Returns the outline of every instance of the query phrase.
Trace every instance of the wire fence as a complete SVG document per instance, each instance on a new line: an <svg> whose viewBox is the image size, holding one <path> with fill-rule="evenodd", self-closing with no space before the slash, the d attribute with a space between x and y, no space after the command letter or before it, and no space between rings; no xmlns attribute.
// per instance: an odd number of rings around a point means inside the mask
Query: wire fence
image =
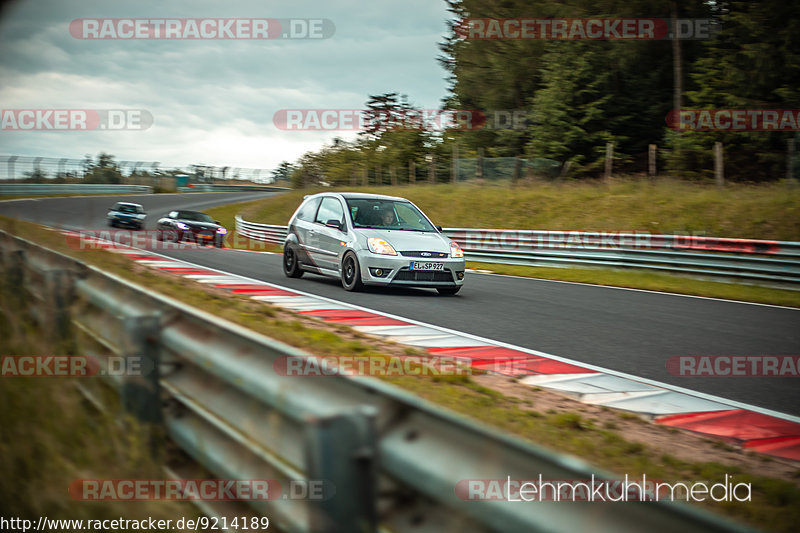
<svg viewBox="0 0 800 533"><path fill-rule="evenodd" d="M79 159L9 155L0 157L0 180L30 183L70 183L79 182L96 177L98 169L106 171L124 183L132 183L148 178L173 177L179 175L186 175L196 182L209 182L237 180L259 183L271 183L275 181L271 170L226 166L190 165L184 169L162 166L160 162L148 161L139 161L113 160L106 166L100 162L89 158Z"/></svg>

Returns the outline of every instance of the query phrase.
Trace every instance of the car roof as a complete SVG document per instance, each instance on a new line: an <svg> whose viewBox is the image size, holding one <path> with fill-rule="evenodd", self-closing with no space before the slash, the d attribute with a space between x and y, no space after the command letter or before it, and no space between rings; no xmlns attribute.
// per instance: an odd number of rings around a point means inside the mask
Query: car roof
<svg viewBox="0 0 800 533"><path fill-rule="evenodd" d="M322 192L306 197L308 198L326 196L338 196L344 199L364 199L387 200L409 201L407 199L400 197L368 193L352 192Z"/></svg>
<svg viewBox="0 0 800 533"><path fill-rule="evenodd" d="M142 205L140 204L128 202L117 202L117 205L120 206L131 206L142 207Z"/></svg>

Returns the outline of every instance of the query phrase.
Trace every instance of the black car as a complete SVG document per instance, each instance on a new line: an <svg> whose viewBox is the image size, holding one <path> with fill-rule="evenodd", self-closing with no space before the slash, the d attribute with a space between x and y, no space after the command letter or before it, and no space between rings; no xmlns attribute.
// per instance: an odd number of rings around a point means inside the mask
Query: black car
<svg viewBox="0 0 800 533"><path fill-rule="evenodd" d="M202 212L182 210L175 210L157 221L157 230L160 239L165 240L193 242L201 245L212 244L217 247L222 247L227 231L218 221L214 220L208 215Z"/></svg>
<svg viewBox="0 0 800 533"><path fill-rule="evenodd" d="M146 218L146 215L143 206L139 204L126 202L116 202L110 209L107 215L110 227L131 227L135 229L143 229Z"/></svg>

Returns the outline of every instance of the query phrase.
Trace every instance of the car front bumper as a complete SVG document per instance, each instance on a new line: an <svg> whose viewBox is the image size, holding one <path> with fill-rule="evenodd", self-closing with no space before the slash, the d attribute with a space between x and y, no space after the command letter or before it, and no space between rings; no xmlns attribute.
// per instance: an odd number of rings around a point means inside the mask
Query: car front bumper
<svg viewBox="0 0 800 533"><path fill-rule="evenodd" d="M439 287L455 287L463 285L464 280L465 264L464 259L444 258L431 259L410 257L398 255L394 256L375 254L365 250L356 253L359 262L362 282L367 285L390 286ZM441 263L443 266L442 270L414 270L410 268L412 262Z"/></svg>
<svg viewBox="0 0 800 533"><path fill-rule="evenodd" d="M145 219L136 218L130 217L122 217L117 216L109 218L109 220L117 224L136 228L140 228L144 226Z"/></svg>

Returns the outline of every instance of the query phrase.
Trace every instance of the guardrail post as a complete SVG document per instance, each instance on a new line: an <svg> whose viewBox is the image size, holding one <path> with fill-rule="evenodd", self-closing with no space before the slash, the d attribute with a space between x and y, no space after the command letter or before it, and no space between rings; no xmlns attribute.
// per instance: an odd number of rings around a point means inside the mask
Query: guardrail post
<svg viewBox="0 0 800 533"><path fill-rule="evenodd" d="M375 425L378 410L369 406L363 406L350 412L310 420L306 430L307 440L306 456L308 480L323 480L326 488L335 492L320 500L312 501L311 528L312 533L335 533L339 532L374 533L377 529L377 479L376 468L377 441Z"/></svg>
<svg viewBox="0 0 800 533"><path fill-rule="evenodd" d="M15 300L7 303L13 308L18 309L24 312L28 311L25 304L24 273L25 254L24 250L16 250L8 251L4 245L3 256L3 265L6 288Z"/></svg>
<svg viewBox="0 0 800 533"><path fill-rule="evenodd" d="M73 298L73 273L66 270L58 269L45 271L44 275L47 297L51 305L50 312L52 313L50 317L50 332L54 339L60 342L65 342L69 337L70 327L71 319L70 321L69 305Z"/></svg>
<svg viewBox="0 0 800 533"><path fill-rule="evenodd" d="M162 419L158 370L159 356L157 340L160 329L160 317L151 315L123 317L122 329L125 337L121 340L122 360L117 363L125 366L114 370L123 374L123 384L121 388L122 404L125 411L131 414L140 421L151 423L160 423Z"/></svg>

